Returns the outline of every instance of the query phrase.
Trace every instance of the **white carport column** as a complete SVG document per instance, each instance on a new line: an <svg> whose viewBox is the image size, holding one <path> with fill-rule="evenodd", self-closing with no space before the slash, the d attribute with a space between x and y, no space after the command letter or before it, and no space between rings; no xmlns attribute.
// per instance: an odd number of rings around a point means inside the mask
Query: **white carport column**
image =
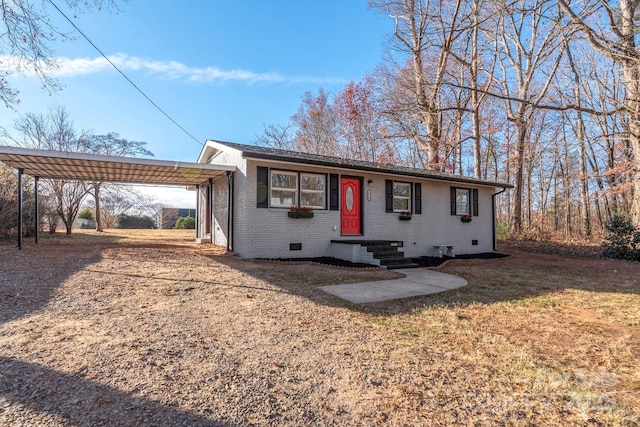
<svg viewBox="0 0 640 427"><path fill-rule="evenodd" d="M227 202L228 202L227 211L227 251L233 251L233 223L234 215L233 217L234 184L234 174L228 170L227 174L228 184L228 189L227 193L228 197Z"/></svg>
<svg viewBox="0 0 640 427"><path fill-rule="evenodd" d="M207 207L206 211L208 216L207 220L208 224L208 230L205 230L205 233L208 232L210 237L210 242L215 243L214 237L215 235L214 231L215 229L214 217L213 202L213 187L214 183L212 178L209 178L208 182L207 193L207 197L206 201Z"/></svg>

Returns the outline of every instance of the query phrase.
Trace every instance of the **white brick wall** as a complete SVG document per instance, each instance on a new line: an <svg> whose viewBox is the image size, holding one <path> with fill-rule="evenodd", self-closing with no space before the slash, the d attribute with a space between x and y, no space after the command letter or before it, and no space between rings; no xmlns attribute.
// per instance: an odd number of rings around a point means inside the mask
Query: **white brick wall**
<svg viewBox="0 0 640 427"><path fill-rule="evenodd" d="M227 246L228 192L228 178L225 176L217 178L213 182L213 196L212 243L221 246ZM235 194L234 207L236 215L234 229L237 225L238 217L242 210L236 207L245 204L245 196L242 190L246 185L246 176L244 172L246 168L246 162L235 149L227 152L223 152L216 156L210 162L214 164L231 165L235 165L238 169L234 176L234 196ZM201 188L201 202L199 209L203 214L199 216L199 221L201 225L201 230L204 230L206 207L206 193L208 186L204 184ZM203 235L203 237L208 237L208 235Z"/></svg>
<svg viewBox="0 0 640 427"><path fill-rule="evenodd" d="M331 246L330 241L342 239L399 240L404 242L403 250L406 256L432 255L434 244L454 244L456 254L467 254L493 251L491 196L495 188L443 182L439 181L371 173L357 173L351 170L337 171L331 168L264 161L253 159L245 160L233 152L215 157L211 163L236 165L238 169L234 179L234 195L233 250L245 258L275 258L337 256L335 245ZM267 166L278 169L325 173L342 173L363 178L363 195L364 233L362 237L340 236L340 211L315 210L313 219L292 219L287 216L288 208L256 208L256 182L257 166ZM397 213L385 213L385 179L394 179L398 181L422 183L422 215L416 215L409 221L399 221ZM450 215L450 190L452 186L467 188L479 188L479 216L474 216L471 223L462 223L459 217ZM214 188L215 244L226 246L227 178L215 180ZM302 243L302 250L289 250L290 243ZM478 245L472 245L472 240L478 240ZM367 184L367 180L372 180L372 185Z"/></svg>

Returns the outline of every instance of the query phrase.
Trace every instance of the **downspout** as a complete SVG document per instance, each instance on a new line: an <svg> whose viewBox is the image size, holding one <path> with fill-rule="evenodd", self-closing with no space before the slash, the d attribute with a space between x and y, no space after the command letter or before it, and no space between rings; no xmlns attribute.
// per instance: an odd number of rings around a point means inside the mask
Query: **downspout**
<svg viewBox="0 0 640 427"><path fill-rule="evenodd" d="M497 247L496 224L496 196L500 195L506 191L506 187L502 187L504 188L500 191L496 193L492 194L492 220L493 242L493 252L497 251Z"/></svg>
<svg viewBox="0 0 640 427"><path fill-rule="evenodd" d="M228 186L228 196L227 219L227 251L233 251L233 216L232 212L233 208L233 196L234 198L233 190L234 192L233 183L233 173L227 170Z"/></svg>

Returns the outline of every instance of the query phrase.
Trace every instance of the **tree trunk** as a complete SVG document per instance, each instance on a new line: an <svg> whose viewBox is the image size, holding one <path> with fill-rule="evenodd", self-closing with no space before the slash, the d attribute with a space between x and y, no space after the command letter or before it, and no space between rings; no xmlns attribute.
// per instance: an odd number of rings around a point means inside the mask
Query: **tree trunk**
<svg viewBox="0 0 640 427"><path fill-rule="evenodd" d="M631 134L630 136L632 149L634 154L633 167L631 174L634 183L633 186L633 195L631 211L632 211L632 219L633 223L636 227L640 227L640 119L637 114L634 114L635 118L630 123L630 128ZM640 96L640 92L638 92L635 96Z"/></svg>
<svg viewBox="0 0 640 427"><path fill-rule="evenodd" d="M558 177L557 173L555 170L555 166L554 168L553 180L554 184L554 231L558 233L559 227L559 214L558 209L559 211L558 194L558 181L557 183Z"/></svg>
<svg viewBox="0 0 640 427"><path fill-rule="evenodd" d="M622 66L627 91L626 98L626 108L628 113L629 127L629 142L633 158L632 163L631 178L633 182L633 195L631 207L632 222L636 227L640 227L640 121L640 69L638 65L638 51L635 40L637 30L636 21L636 14L638 6L638 0L620 0L621 18L621 25L623 38L622 43L624 47L635 55L620 61Z"/></svg>
<svg viewBox="0 0 640 427"><path fill-rule="evenodd" d="M632 221L636 227L640 227L640 81L640 70L635 62L628 61L623 64L623 72L625 77L627 88L627 98L626 102L629 118L629 143L631 151L633 155L632 162L631 178L633 182L633 195L631 207Z"/></svg>
<svg viewBox="0 0 640 427"><path fill-rule="evenodd" d="M473 135L474 171L474 178L481 179L481 143L480 120L480 95L478 92L478 44L479 22L479 0L474 0L473 5L473 19L472 42L470 77L472 88L470 95L471 100L472 112L471 112Z"/></svg>
<svg viewBox="0 0 640 427"><path fill-rule="evenodd" d="M582 113L579 109L577 112L576 135L579 146L580 188L583 225L584 235L589 238L592 234L591 225L589 195L589 190L587 176L585 138L585 128ZM576 105L580 106L582 97L580 89L580 76L575 65L569 43L565 41L565 49L573 77L574 89L573 87L575 101Z"/></svg>
<svg viewBox="0 0 640 427"><path fill-rule="evenodd" d="M515 174L514 189L512 221L513 229L514 233L519 234L522 230L522 208L524 192L524 157L525 145L527 134L526 125L521 114L516 121L516 143L514 159Z"/></svg>

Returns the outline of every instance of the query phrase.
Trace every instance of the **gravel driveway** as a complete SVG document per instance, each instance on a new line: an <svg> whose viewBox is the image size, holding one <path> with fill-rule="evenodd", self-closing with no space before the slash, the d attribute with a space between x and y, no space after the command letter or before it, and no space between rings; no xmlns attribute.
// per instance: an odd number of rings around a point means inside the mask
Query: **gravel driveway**
<svg viewBox="0 0 640 427"><path fill-rule="evenodd" d="M377 424L388 419L394 407L387 407L389 373L386 368L395 351L362 315L343 306L340 301L305 283L314 277L333 283L394 277L392 273L376 270L351 270L315 265L301 265L243 261L231 256L222 256L217 248L175 242L99 243L58 244L49 240L19 252L12 246L0 246L0 425L77 425L81 426L188 425L316 425ZM402 417L416 422L424 415L416 408Z"/></svg>

